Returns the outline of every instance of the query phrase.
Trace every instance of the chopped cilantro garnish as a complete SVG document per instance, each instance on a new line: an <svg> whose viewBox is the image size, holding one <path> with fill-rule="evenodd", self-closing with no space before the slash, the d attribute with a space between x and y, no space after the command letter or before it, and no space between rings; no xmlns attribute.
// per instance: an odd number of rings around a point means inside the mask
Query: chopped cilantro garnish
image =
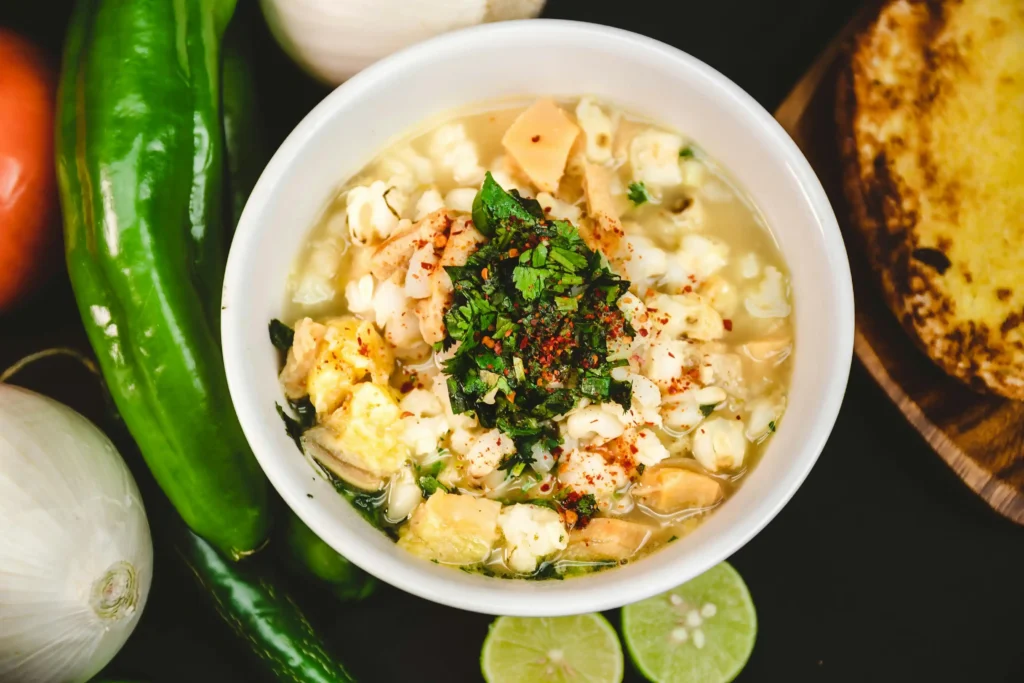
<svg viewBox="0 0 1024 683"><path fill-rule="evenodd" d="M309 397L305 396L297 400L288 399L289 405L298 417L298 422L303 431L315 426L316 420L316 411Z"/></svg>
<svg viewBox="0 0 1024 683"><path fill-rule="evenodd" d="M642 475L646 469L646 465L642 463L641 463L636 466L636 470L638 474Z"/></svg>
<svg viewBox="0 0 1024 683"><path fill-rule="evenodd" d="M715 409L715 404L705 404L699 406L699 410L704 417L708 417Z"/></svg>
<svg viewBox="0 0 1024 683"><path fill-rule="evenodd" d="M512 276L514 284L518 290L527 301L531 301L536 299L543 293L546 279L551 273L543 269L531 267L518 266L514 268Z"/></svg>
<svg viewBox="0 0 1024 683"><path fill-rule="evenodd" d="M776 423L774 420L769 422L769 432L773 434L776 430Z"/></svg>
<svg viewBox="0 0 1024 683"><path fill-rule="evenodd" d="M532 477L523 479L520 489L523 493L526 493L537 485L538 485L541 480L540 475L534 473Z"/></svg>
<svg viewBox="0 0 1024 683"><path fill-rule="evenodd" d="M579 515L587 516L591 516L597 512L597 504L594 494L587 494L579 498L574 507Z"/></svg>
<svg viewBox="0 0 1024 683"><path fill-rule="evenodd" d="M639 206L649 201L651 197L644 183L642 182L634 182L629 185L627 194L628 198L634 205Z"/></svg>
<svg viewBox="0 0 1024 683"><path fill-rule="evenodd" d="M279 320L277 319L272 319L269 324L269 335L272 343L281 353L287 353L293 344L294 336L294 330Z"/></svg>
<svg viewBox="0 0 1024 683"><path fill-rule="evenodd" d="M553 579L564 579L563 575L556 564L552 562L544 562L540 564L535 572L527 578L540 580Z"/></svg>
<svg viewBox="0 0 1024 683"><path fill-rule="evenodd" d="M438 490L449 492L449 488L440 482L438 477L446 465L444 459L439 459L426 466L421 466L417 468L418 472L417 482L424 496L428 498ZM442 453L447 452L442 449Z"/></svg>
<svg viewBox="0 0 1024 683"><path fill-rule="evenodd" d="M448 491L447 487L438 481L435 477L429 476L421 476L418 480L418 484L423 493L424 497L429 497L434 494L437 490Z"/></svg>
<svg viewBox="0 0 1024 683"><path fill-rule="evenodd" d="M554 300L559 311L574 311L578 309L579 300L575 297L555 297Z"/></svg>
<svg viewBox="0 0 1024 683"><path fill-rule="evenodd" d="M688 146L681 149L678 156L682 159L692 158L694 157L694 153L693 149L689 146Z"/></svg>
<svg viewBox="0 0 1024 683"><path fill-rule="evenodd" d="M305 430L297 420L286 413L279 403L275 405L278 414L284 423L286 433L292 438L298 448L303 451L300 439Z"/></svg>
<svg viewBox="0 0 1024 683"><path fill-rule="evenodd" d="M457 413L473 412L485 428L497 427L516 440L517 453L504 460L499 467L518 477L533 460L531 450L536 443L549 450L561 444L551 418L571 410L585 396L597 401L614 401L629 408L630 383L611 379L611 370L621 363L607 360L609 342L635 333L615 304L630 285L610 269L606 258L586 245L575 226L566 221L546 219L538 203L502 189L488 173L473 205L474 224L490 240L469 257L465 265L445 267L453 282L453 302L445 314L446 335L441 348L457 348L445 365L452 408Z"/></svg>

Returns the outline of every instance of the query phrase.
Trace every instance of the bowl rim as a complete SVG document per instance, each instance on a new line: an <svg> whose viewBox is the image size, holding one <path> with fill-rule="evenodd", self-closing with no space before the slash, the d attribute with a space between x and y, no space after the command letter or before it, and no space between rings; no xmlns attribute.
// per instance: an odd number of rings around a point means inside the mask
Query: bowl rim
<svg viewBox="0 0 1024 683"><path fill-rule="evenodd" d="M223 286L221 324L224 359L230 394L247 440L269 480L293 512L316 533L360 568L388 583L418 597L473 612L530 616L553 616L607 610L650 597L680 584L670 565L644 575L643 580L617 583L613 591L605 585L570 591L577 578L558 592L528 593L501 589L507 581L463 591L434 578L410 556L408 562L374 564L377 557L360 543L341 549L331 530L338 525L302 493L278 482L282 476L274 449L261 440L261 422L255 413L245 379L248 371L244 363L246 341L240 333L241 319L231 301L235 291L243 292L249 275L242 256L262 234L257 217L301 151L315 139L334 111L358 101L361 96L419 60L471 39L480 44L491 36L548 34L556 36L571 32L576 39L589 38L597 45L617 42L615 49L642 52L714 83L735 107L759 124L756 135L766 138L776 154L783 155L821 236L830 263L837 344L830 355L832 363L812 430L805 435L804 445L770 492L771 503L762 516L729 528L733 532L706 544L699 558L690 561L697 576L735 553L760 532L792 498L818 459L835 424L849 378L854 342L854 298L848 259L836 217L822 185L803 154L781 126L754 98L717 70L677 48L634 32L585 22L553 19L530 19L479 25L447 33L410 46L378 61L333 90L300 121L273 155L252 191L244 209L231 246Z"/></svg>

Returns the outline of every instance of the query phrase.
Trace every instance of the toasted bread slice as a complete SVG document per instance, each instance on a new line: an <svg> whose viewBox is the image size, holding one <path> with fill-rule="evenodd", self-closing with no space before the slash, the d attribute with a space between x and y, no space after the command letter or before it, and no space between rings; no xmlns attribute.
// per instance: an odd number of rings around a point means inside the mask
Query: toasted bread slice
<svg viewBox="0 0 1024 683"><path fill-rule="evenodd" d="M930 357L951 374L980 389L985 388L1012 398L1024 400L1024 2L1017 0L892 0L883 7L877 19L857 40L839 90L838 114L847 193L889 306Z"/></svg>

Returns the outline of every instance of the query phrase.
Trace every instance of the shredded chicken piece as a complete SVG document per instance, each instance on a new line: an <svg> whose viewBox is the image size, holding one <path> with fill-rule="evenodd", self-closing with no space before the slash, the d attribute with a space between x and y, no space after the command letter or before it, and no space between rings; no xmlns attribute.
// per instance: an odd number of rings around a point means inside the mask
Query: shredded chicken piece
<svg viewBox="0 0 1024 683"><path fill-rule="evenodd" d="M466 217L460 217L453 222L438 266L431 275L430 280L431 296L422 300L416 305L416 312L420 322L420 331L427 344L434 344L443 340L445 335L444 314L450 304L453 288L450 277L444 269L445 266L460 266L465 264L469 257L486 238L474 227L472 221Z"/></svg>
<svg viewBox="0 0 1024 683"><path fill-rule="evenodd" d="M590 163L584 163L583 185L586 199L588 216L592 219L592 223L581 225L580 235L591 249L602 251L608 255L616 254L619 249L619 243L624 233L610 190L611 173L607 168Z"/></svg>
<svg viewBox="0 0 1024 683"><path fill-rule="evenodd" d="M295 326L293 343L288 353L286 364L280 375L280 380L283 386L287 397L291 399L299 399L307 394L307 377L315 362L318 344L324 337L326 330L326 326L307 317L298 321Z"/></svg>
<svg viewBox="0 0 1024 683"><path fill-rule="evenodd" d="M379 281L387 280L396 272L406 269L413 254L419 249L431 242L439 249L444 247L447 240L447 236L456 214L446 209L439 209L406 229L394 233L377 247L371 259L371 272Z"/></svg>

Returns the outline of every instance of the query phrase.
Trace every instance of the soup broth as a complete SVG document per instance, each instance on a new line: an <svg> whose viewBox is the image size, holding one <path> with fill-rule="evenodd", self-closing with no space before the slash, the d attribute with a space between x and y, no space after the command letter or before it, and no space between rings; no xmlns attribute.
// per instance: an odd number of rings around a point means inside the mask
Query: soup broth
<svg viewBox="0 0 1024 683"><path fill-rule="evenodd" d="M289 280L285 321L295 329L280 381L305 430L299 442L305 453L370 519L410 552L439 563L505 577L552 578L630 562L688 533L736 490L782 422L793 342L787 268L760 214L729 176L693 140L587 97L464 111L431 123L390 145L343 186L311 233Z"/></svg>

